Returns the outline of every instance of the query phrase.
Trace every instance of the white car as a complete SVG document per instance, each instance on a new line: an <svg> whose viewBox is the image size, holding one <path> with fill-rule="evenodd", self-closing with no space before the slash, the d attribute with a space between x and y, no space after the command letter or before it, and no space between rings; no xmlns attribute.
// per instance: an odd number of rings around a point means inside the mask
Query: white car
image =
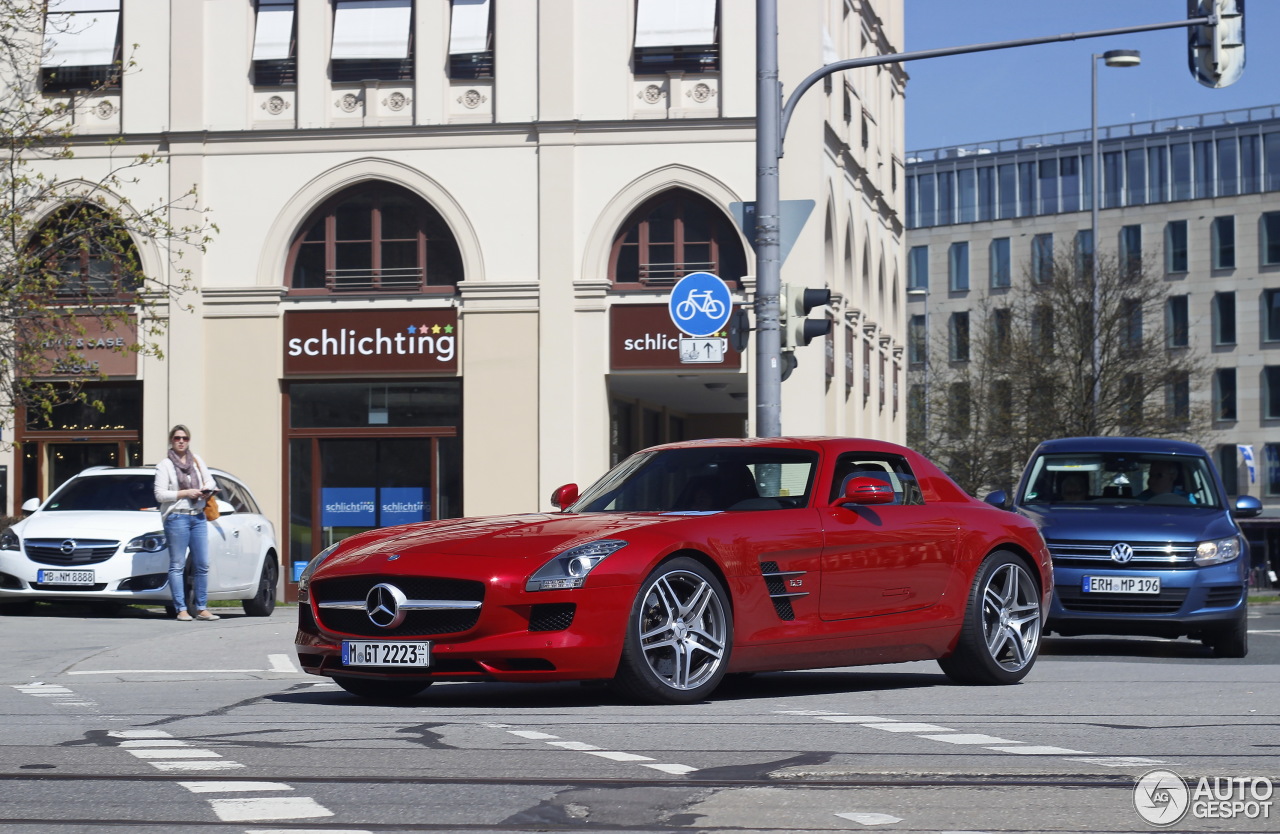
<svg viewBox="0 0 1280 834"><path fill-rule="evenodd" d="M163 603L171 615L175 613L167 583L169 555L161 516L154 495L154 467L115 468L94 466L67 480L43 503L23 508L35 511L0 535L0 607L17 614L36 600L88 601L108 607L140 603ZM209 600L241 600L249 616L269 616L275 608L279 561L273 524L263 516L248 487L226 472L210 470L218 486L219 519L209 523ZM187 564L187 609L194 610L191 565Z"/></svg>

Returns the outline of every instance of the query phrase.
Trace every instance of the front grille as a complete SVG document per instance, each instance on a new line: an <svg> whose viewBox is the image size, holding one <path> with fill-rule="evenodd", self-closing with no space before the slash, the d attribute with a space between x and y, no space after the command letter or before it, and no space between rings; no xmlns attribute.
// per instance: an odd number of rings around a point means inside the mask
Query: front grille
<svg viewBox="0 0 1280 834"><path fill-rule="evenodd" d="M1244 593L1244 586L1240 585L1230 586L1212 586L1207 589L1207 595L1205 607L1230 607L1239 602Z"/></svg>
<svg viewBox="0 0 1280 834"><path fill-rule="evenodd" d="M562 631L568 629L572 624L576 610L576 603L548 603L533 605L530 616L529 632L545 632Z"/></svg>
<svg viewBox="0 0 1280 834"><path fill-rule="evenodd" d="M107 583L100 583L91 585L69 584L47 584L31 583L32 589L42 591L75 592L94 592L106 590Z"/></svg>
<svg viewBox="0 0 1280 834"><path fill-rule="evenodd" d="M1121 541L1064 540L1056 539L1047 541L1054 565L1064 567L1096 568L1104 565L1107 569L1123 570L1130 569L1149 570L1153 568L1170 569L1190 569L1195 567L1196 544L1149 541L1125 541L1133 550L1133 557L1127 562L1118 562L1111 557L1111 549Z"/></svg>
<svg viewBox="0 0 1280 834"><path fill-rule="evenodd" d="M375 575L316 581L312 583L310 592L318 606L331 602L362 602L375 585L384 583L396 586L411 600L432 600L466 602L483 602L485 586L483 582L443 578ZM422 636L462 632L474 627L480 616L480 609L408 610L403 622L395 628L383 628L373 623L364 609L334 609L320 607L319 612L320 626L329 631L361 636L382 637Z"/></svg>
<svg viewBox="0 0 1280 834"><path fill-rule="evenodd" d="M25 552L30 560L37 563L60 566L97 564L109 560L117 551L120 545L119 541L88 539L28 539L25 543ZM72 542L74 546L69 552L64 552L63 547L66 542Z"/></svg>
<svg viewBox="0 0 1280 834"><path fill-rule="evenodd" d="M1187 594L1187 588L1172 588L1164 589L1157 595L1096 594L1083 592L1080 587L1059 585L1055 590L1063 607L1069 610L1085 613L1158 614L1175 614L1182 606Z"/></svg>

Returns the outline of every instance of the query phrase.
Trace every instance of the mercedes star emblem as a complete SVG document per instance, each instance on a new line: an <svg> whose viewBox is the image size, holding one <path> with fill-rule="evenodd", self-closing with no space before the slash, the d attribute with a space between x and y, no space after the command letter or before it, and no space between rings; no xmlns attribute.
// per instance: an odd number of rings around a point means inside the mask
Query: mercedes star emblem
<svg viewBox="0 0 1280 834"><path fill-rule="evenodd" d="M365 607L368 617L373 624L381 628L394 628L403 622L406 614L403 605L407 598L401 590L391 584L381 583L374 586L366 596Z"/></svg>
<svg viewBox="0 0 1280 834"><path fill-rule="evenodd" d="M1110 555L1113 560L1118 563L1127 563L1133 558L1134 554L1132 546L1127 543L1121 542L1113 546L1110 551Z"/></svg>

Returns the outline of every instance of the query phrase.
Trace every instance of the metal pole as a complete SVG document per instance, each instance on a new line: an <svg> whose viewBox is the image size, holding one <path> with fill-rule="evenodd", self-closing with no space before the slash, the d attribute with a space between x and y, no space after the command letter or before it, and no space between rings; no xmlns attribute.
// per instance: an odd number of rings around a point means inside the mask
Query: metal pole
<svg viewBox="0 0 1280 834"><path fill-rule="evenodd" d="M773 437L781 435L781 336L779 328L780 263L779 222L780 205L779 182L781 91L778 79L777 18L777 0L757 0L757 88L756 262L755 322L756 342L756 437Z"/></svg>
<svg viewBox="0 0 1280 834"><path fill-rule="evenodd" d="M1096 434L1095 422L1101 398L1101 372L1100 313L1101 299L1098 263L1099 241L1099 215L1101 196L1101 163L1099 158L1097 85L1098 81L1098 61L1102 56L1096 53L1091 55L1092 82L1091 95L1091 187L1092 191L1091 208L1091 251L1090 255L1092 290L1091 305L1092 347L1091 358L1092 383L1088 417L1088 434Z"/></svg>

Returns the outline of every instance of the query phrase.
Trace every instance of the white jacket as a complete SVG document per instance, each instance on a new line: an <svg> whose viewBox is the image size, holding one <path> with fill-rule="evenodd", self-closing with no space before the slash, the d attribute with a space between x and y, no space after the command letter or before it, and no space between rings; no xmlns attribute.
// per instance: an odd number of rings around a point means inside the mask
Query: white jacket
<svg viewBox="0 0 1280 834"><path fill-rule="evenodd" d="M172 510L192 510L203 509L208 499L179 499L177 495L179 488L178 474L175 466L167 456L157 464L154 485L154 493L163 515L167 515ZM199 456L191 451L199 471L203 476L201 488L210 490L217 489L217 485L204 462Z"/></svg>

